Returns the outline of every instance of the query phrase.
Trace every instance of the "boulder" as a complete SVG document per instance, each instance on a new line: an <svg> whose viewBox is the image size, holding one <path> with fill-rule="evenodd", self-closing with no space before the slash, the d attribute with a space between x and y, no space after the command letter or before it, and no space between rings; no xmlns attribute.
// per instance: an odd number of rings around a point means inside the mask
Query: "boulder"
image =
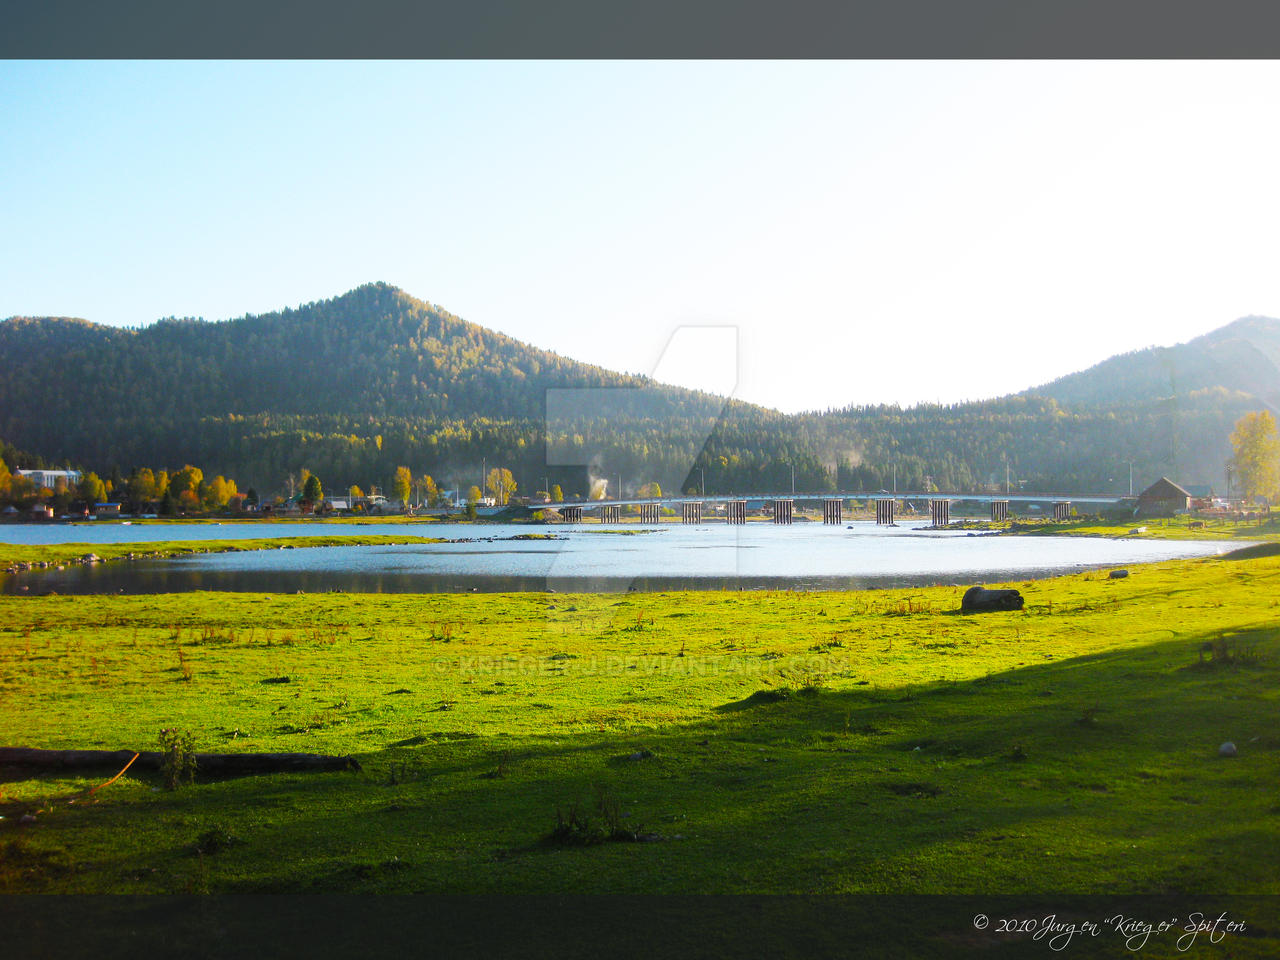
<svg viewBox="0 0 1280 960"><path fill-rule="evenodd" d="M962 599L961 612L968 613L1023 610L1025 601L1017 589L1005 589L991 590L978 586L973 586L965 593Z"/></svg>

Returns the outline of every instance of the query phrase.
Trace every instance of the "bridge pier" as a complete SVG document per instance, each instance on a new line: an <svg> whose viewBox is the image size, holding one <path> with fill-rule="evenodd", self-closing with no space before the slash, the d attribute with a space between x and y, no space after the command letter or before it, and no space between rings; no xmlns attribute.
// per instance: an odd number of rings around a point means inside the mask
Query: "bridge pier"
<svg viewBox="0 0 1280 960"><path fill-rule="evenodd" d="M779 525L790 525L793 521L793 516L794 500L790 499L778 499L774 501L773 523Z"/></svg>
<svg viewBox="0 0 1280 960"><path fill-rule="evenodd" d="M615 524L620 522L620 518L621 508L617 504L599 507L599 515L602 523L610 523Z"/></svg>
<svg viewBox="0 0 1280 960"><path fill-rule="evenodd" d="M933 527L944 527L950 524L950 520L949 509L951 501L947 499L930 499L931 519Z"/></svg>
<svg viewBox="0 0 1280 960"><path fill-rule="evenodd" d="M876 510L876 521L877 525L894 525L894 517L895 501L890 498L875 498Z"/></svg>
<svg viewBox="0 0 1280 960"><path fill-rule="evenodd" d="M565 523L578 523L582 521L583 509L581 506L564 506L560 508L561 517Z"/></svg>
<svg viewBox="0 0 1280 960"><path fill-rule="evenodd" d="M746 520L746 500L731 500L726 502L726 522L729 524L738 525L745 524Z"/></svg>
<svg viewBox="0 0 1280 960"><path fill-rule="evenodd" d="M992 500L990 503L990 516L991 522L1003 522L1007 520L1009 515L1009 500Z"/></svg>
<svg viewBox="0 0 1280 960"><path fill-rule="evenodd" d="M681 503L682 511L682 523L687 524L700 524L702 520L702 503L699 501L686 501Z"/></svg>
<svg viewBox="0 0 1280 960"><path fill-rule="evenodd" d="M659 504L640 504L640 519L642 523L650 523L655 524L660 522L660 512L661 508Z"/></svg>
<svg viewBox="0 0 1280 960"><path fill-rule="evenodd" d="M1062 521L1070 519L1071 513L1071 501L1055 501L1053 505L1053 513L1055 521Z"/></svg>
<svg viewBox="0 0 1280 960"><path fill-rule="evenodd" d="M838 525L842 523L842 499L834 498L829 498L824 500L823 511L823 523Z"/></svg>

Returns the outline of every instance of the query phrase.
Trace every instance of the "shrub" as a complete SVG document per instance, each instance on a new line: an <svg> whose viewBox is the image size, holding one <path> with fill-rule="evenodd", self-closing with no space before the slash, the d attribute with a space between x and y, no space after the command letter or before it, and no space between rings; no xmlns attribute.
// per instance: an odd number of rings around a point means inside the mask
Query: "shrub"
<svg viewBox="0 0 1280 960"><path fill-rule="evenodd" d="M190 732L167 728L160 731L159 742L163 756L160 770L167 790L175 790L184 783L193 783L197 765L194 750L194 740Z"/></svg>

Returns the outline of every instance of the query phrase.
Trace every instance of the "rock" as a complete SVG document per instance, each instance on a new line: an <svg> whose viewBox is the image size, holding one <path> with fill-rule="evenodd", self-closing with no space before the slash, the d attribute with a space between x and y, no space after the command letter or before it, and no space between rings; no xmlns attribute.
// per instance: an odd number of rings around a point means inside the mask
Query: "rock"
<svg viewBox="0 0 1280 960"><path fill-rule="evenodd" d="M1107 578L1112 579L1123 579L1129 577L1129 571L1126 569L1111 570Z"/></svg>
<svg viewBox="0 0 1280 960"><path fill-rule="evenodd" d="M962 612L971 613L1022 610L1025 602L1019 591L1015 589L990 590L979 586L973 586L963 595L961 608Z"/></svg>
<svg viewBox="0 0 1280 960"><path fill-rule="evenodd" d="M1237 747L1233 742L1227 741L1220 746L1218 752L1219 756L1224 757L1233 757L1237 755Z"/></svg>
<svg viewBox="0 0 1280 960"><path fill-rule="evenodd" d="M26 824L35 823L37 819L35 815L29 814L23 814L19 819L19 823Z"/></svg>

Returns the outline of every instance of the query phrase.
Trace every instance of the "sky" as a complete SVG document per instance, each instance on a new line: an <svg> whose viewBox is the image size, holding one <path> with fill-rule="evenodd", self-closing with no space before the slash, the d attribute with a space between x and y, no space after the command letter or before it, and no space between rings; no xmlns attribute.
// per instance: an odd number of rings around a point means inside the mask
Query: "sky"
<svg viewBox="0 0 1280 960"><path fill-rule="evenodd" d="M1280 317L1280 62L767 62L4 62L0 64L0 316L71 315L106 324L143 325L167 315L227 319L328 298L373 280L392 283L463 318L580 360L709 389L787 411L879 403L960 402L1026 389L1127 350L1185 341L1250 313Z"/></svg>

